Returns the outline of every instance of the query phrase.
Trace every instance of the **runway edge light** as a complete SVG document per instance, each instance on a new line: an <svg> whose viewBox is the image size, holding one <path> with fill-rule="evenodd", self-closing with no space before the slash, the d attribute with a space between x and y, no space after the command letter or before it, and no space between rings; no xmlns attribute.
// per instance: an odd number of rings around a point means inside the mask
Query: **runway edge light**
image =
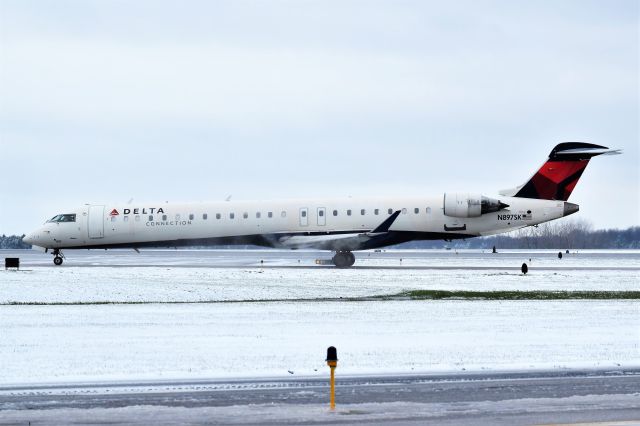
<svg viewBox="0 0 640 426"><path fill-rule="evenodd" d="M337 359L337 349L331 345L327 350L327 356L326 360L327 364L330 368L330 409L335 411L335 369L337 366L338 357Z"/></svg>

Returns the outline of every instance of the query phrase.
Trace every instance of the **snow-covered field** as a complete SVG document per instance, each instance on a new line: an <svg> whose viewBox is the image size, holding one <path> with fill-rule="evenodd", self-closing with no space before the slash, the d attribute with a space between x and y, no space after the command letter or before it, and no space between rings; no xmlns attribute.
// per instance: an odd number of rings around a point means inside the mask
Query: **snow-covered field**
<svg viewBox="0 0 640 426"><path fill-rule="evenodd" d="M216 252L168 251L145 252L141 256L133 252L72 252L64 267L51 267L51 255L28 253L21 272L0 271L0 303L152 302L226 301L355 297L394 294L407 290L433 289L464 290L640 290L640 252L571 254L558 261L556 252L513 252L494 255L477 251L465 252L433 252L405 251L389 253L359 253L358 265L380 264L387 269L337 269L332 267L278 268L274 264L286 266L312 266L316 257L328 256L316 252L264 251L236 252L228 251ZM517 270L523 261L531 266L530 272L524 276ZM411 266L416 264L454 269L416 269ZM468 270L468 266L492 267L490 270ZM262 257L270 267L259 268ZM592 269L576 266L587 263ZM109 265L128 265L121 268Z"/></svg>
<svg viewBox="0 0 640 426"><path fill-rule="evenodd" d="M531 273L524 276L514 271L466 271L462 270L444 271L380 270L288 269L184 268L174 267L152 268L78 268L56 269L46 267L18 273L0 273L0 303L148 302L231 301L282 299L300 299L334 297L360 297L398 293L405 290L431 289L464 290L639 290L637 271L567 271Z"/></svg>
<svg viewBox="0 0 640 426"><path fill-rule="evenodd" d="M529 301L507 302L469 301L395 302L329 302L242 303L175 305L0 306L1 325L0 356L2 383L79 380L77 381L214 377L277 376L326 374L325 349L332 344L339 349L340 374L377 373L406 373L460 370L640 366L640 304L634 301Z"/></svg>
<svg viewBox="0 0 640 426"><path fill-rule="evenodd" d="M247 300L302 299L390 294L412 289L502 289L640 290L637 267L640 254L623 253L618 260L615 253L593 254L588 262L597 269L534 270L527 275L500 270L500 260L483 253L438 254L437 259L418 252L403 253L403 259L444 264L452 256L459 263L495 264L496 270L484 271L459 269L443 270L396 269L258 268L253 257L238 267L207 267L216 253L187 254L188 264L172 264L182 253L170 251L143 258L154 260L145 266L135 252L90 259L74 254L61 269L29 261L31 254L25 256L24 271L0 271L0 384L79 381L308 375L325 374L324 352L329 345L338 347L341 374L411 373L441 371L609 367L640 367L640 301L596 301L312 301L247 302ZM50 305L70 302L144 302L140 305ZM526 253L536 262L558 263L551 254ZM270 255L269 261L297 265L296 257ZM524 253L498 258L510 266L520 261ZM398 258L377 253L375 262L395 262ZM145 302L187 302L216 301L202 304L162 304ZM109 267L108 263L119 264L131 262L139 266ZM44 303L49 305L8 305L15 302Z"/></svg>

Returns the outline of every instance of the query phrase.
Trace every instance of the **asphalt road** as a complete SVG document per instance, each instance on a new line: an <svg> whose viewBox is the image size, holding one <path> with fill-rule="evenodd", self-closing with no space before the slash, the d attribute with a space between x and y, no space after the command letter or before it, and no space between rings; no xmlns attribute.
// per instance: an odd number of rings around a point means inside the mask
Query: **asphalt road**
<svg viewBox="0 0 640 426"><path fill-rule="evenodd" d="M293 424L351 423L505 425L592 422L618 422L622 425L640 425L640 370L598 371L556 371L540 372L364 377L340 377L338 368L337 392L338 410L334 414L327 410L328 384L326 379L308 378L292 378L288 380L209 380L38 386L0 386L0 425L17 424L148 424L151 418L155 424Z"/></svg>

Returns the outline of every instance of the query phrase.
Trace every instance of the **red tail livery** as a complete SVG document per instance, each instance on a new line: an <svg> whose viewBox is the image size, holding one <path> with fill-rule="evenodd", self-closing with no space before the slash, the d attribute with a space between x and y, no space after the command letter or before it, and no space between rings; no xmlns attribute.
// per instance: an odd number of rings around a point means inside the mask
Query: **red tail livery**
<svg viewBox="0 0 640 426"><path fill-rule="evenodd" d="M578 181L592 157L600 155L618 153L603 146L580 142L565 142L557 145L551 152L548 159L529 181L515 191L514 197L567 201Z"/></svg>

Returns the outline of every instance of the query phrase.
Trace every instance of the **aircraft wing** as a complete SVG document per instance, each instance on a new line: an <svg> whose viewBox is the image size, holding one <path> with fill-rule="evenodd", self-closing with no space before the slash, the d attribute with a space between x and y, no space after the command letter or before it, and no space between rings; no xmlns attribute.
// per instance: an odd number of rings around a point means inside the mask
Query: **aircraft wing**
<svg viewBox="0 0 640 426"><path fill-rule="evenodd" d="M371 231L361 232L310 234L312 235L286 235L278 238L278 245L284 248L311 248L338 251L343 250L347 250L351 251L365 249L372 240L381 239L385 239L391 226L402 211L398 210L389 217L377 227Z"/></svg>

